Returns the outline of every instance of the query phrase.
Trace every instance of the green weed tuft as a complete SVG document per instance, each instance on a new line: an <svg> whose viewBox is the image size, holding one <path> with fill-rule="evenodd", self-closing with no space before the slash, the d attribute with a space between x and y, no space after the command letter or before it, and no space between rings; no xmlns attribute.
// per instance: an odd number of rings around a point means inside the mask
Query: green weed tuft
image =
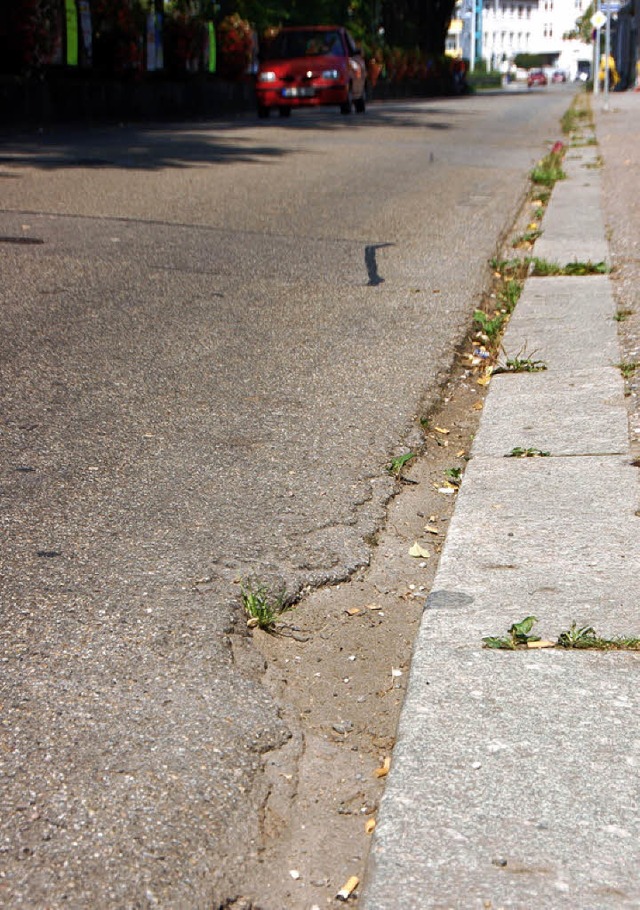
<svg viewBox="0 0 640 910"><path fill-rule="evenodd" d="M408 463L417 457L416 453L409 452L402 455L392 458L386 468L387 472L393 475L397 480L401 480L403 470Z"/></svg>
<svg viewBox="0 0 640 910"><path fill-rule="evenodd" d="M544 457L550 457L550 452L533 447L529 448L515 447L503 457L523 458Z"/></svg>
<svg viewBox="0 0 640 910"><path fill-rule="evenodd" d="M490 649L516 650L520 647L526 647L529 642L540 641L540 637L531 633L532 628L538 620L536 616L528 616L518 623L512 624L508 631L508 635L504 637L482 637L483 646Z"/></svg>
<svg viewBox="0 0 640 910"><path fill-rule="evenodd" d="M623 361L617 364L617 365L624 379L629 379L633 376L640 366L640 362L636 361Z"/></svg>
<svg viewBox="0 0 640 910"><path fill-rule="evenodd" d="M285 603L285 594L284 590L274 595L267 586L254 580L244 580L241 584L241 597L243 606L248 618L246 623L249 628L259 628L272 634L275 630L277 620L281 614L292 608Z"/></svg>

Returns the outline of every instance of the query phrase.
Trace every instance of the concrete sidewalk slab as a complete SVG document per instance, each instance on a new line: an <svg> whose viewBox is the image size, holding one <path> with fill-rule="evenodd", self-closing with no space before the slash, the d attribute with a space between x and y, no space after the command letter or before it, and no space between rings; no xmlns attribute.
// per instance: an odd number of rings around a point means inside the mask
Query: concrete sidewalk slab
<svg viewBox="0 0 640 910"><path fill-rule="evenodd" d="M604 274L582 277L542 277L527 281L517 307L510 321L503 340L503 362L508 357L527 356L544 361L549 371L572 372L577 369L596 368L615 365L620 356L617 333L617 324L614 319L616 306L611 289L610 279Z"/></svg>
<svg viewBox="0 0 640 910"><path fill-rule="evenodd" d="M493 389L485 404L485 411L472 450L474 455L505 456L515 448L535 448L550 452L554 455L621 454L628 450L628 434L627 413L623 398L623 382L619 371L611 366L595 370L576 370L572 372L555 374L547 372L498 375L492 381Z"/></svg>
<svg viewBox="0 0 640 910"><path fill-rule="evenodd" d="M371 884L362 904L367 910L397 910L513 908L520 910L617 910L639 906L637 869L640 858L637 803L638 741L629 718L636 702L637 664L633 656L616 654L504 653L443 647L436 641L416 652L411 713L404 716L395 758L403 774L391 777L384 801L394 812L382 812L371 857Z"/></svg>
<svg viewBox="0 0 640 910"><path fill-rule="evenodd" d="M475 646L483 635L503 633L512 622L531 612L550 624L545 633L550 634L556 626L578 621L618 633L637 631L638 569L640 562L637 471L624 455L530 459L474 458L469 465L432 590L464 592L474 600L451 612L442 627L439 610L428 619L429 632L450 643L467 639ZM431 594L426 604L430 611L433 605Z"/></svg>
<svg viewBox="0 0 640 910"><path fill-rule="evenodd" d="M585 170L599 169L600 165L600 153L597 144L586 146L569 148L565 155L562 167L568 179L575 180L585 176ZM595 136L593 140L595 143Z"/></svg>
<svg viewBox="0 0 640 910"><path fill-rule="evenodd" d="M601 180L592 172L587 172L581 182L578 194L573 181L561 181L556 184L543 223L543 234L535 244L535 257L564 265L576 261L585 262L590 261L595 263L609 260L609 250L605 235L604 221L600 210Z"/></svg>

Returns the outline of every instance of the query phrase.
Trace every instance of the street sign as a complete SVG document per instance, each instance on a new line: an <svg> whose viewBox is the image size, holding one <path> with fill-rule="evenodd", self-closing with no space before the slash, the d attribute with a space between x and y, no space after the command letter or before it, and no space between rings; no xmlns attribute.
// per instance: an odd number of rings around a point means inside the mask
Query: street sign
<svg viewBox="0 0 640 910"><path fill-rule="evenodd" d="M596 29L600 29L606 24L607 18L603 12L599 10L591 17L590 22L592 26Z"/></svg>

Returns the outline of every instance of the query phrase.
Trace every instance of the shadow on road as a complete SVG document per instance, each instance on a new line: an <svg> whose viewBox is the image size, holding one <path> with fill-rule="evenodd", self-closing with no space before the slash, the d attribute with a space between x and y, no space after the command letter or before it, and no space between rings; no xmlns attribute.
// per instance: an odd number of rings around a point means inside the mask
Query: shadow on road
<svg viewBox="0 0 640 910"><path fill-rule="evenodd" d="M0 139L4 149L0 156L0 178L15 177L11 168L28 166L44 170L100 168L112 168L150 171L168 168L184 168L231 163L263 164L284 157L293 151L291 143L297 133L354 132L363 133L379 127L410 129L418 131L444 131L457 129L462 111L456 110L462 99L453 97L446 99L410 99L400 102L379 102L369 105L365 115L342 116L331 108L297 110L288 118L275 117L266 121L258 121L252 113L243 113L231 118L197 122L143 125L59 126L36 133L15 133ZM465 122L472 116L467 95L464 111Z"/></svg>

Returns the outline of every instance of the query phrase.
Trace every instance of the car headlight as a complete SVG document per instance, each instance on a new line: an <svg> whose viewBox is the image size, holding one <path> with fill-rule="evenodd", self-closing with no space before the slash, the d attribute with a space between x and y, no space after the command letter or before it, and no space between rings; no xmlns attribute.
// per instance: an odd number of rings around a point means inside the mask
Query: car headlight
<svg viewBox="0 0 640 910"><path fill-rule="evenodd" d="M258 81L263 82L272 82L276 81L276 73L272 71L261 71L258 75Z"/></svg>
<svg viewBox="0 0 640 910"><path fill-rule="evenodd" d="M322 78L326 80L340 80L340 72L336 69L330 69L322 72Z"/></svg>

